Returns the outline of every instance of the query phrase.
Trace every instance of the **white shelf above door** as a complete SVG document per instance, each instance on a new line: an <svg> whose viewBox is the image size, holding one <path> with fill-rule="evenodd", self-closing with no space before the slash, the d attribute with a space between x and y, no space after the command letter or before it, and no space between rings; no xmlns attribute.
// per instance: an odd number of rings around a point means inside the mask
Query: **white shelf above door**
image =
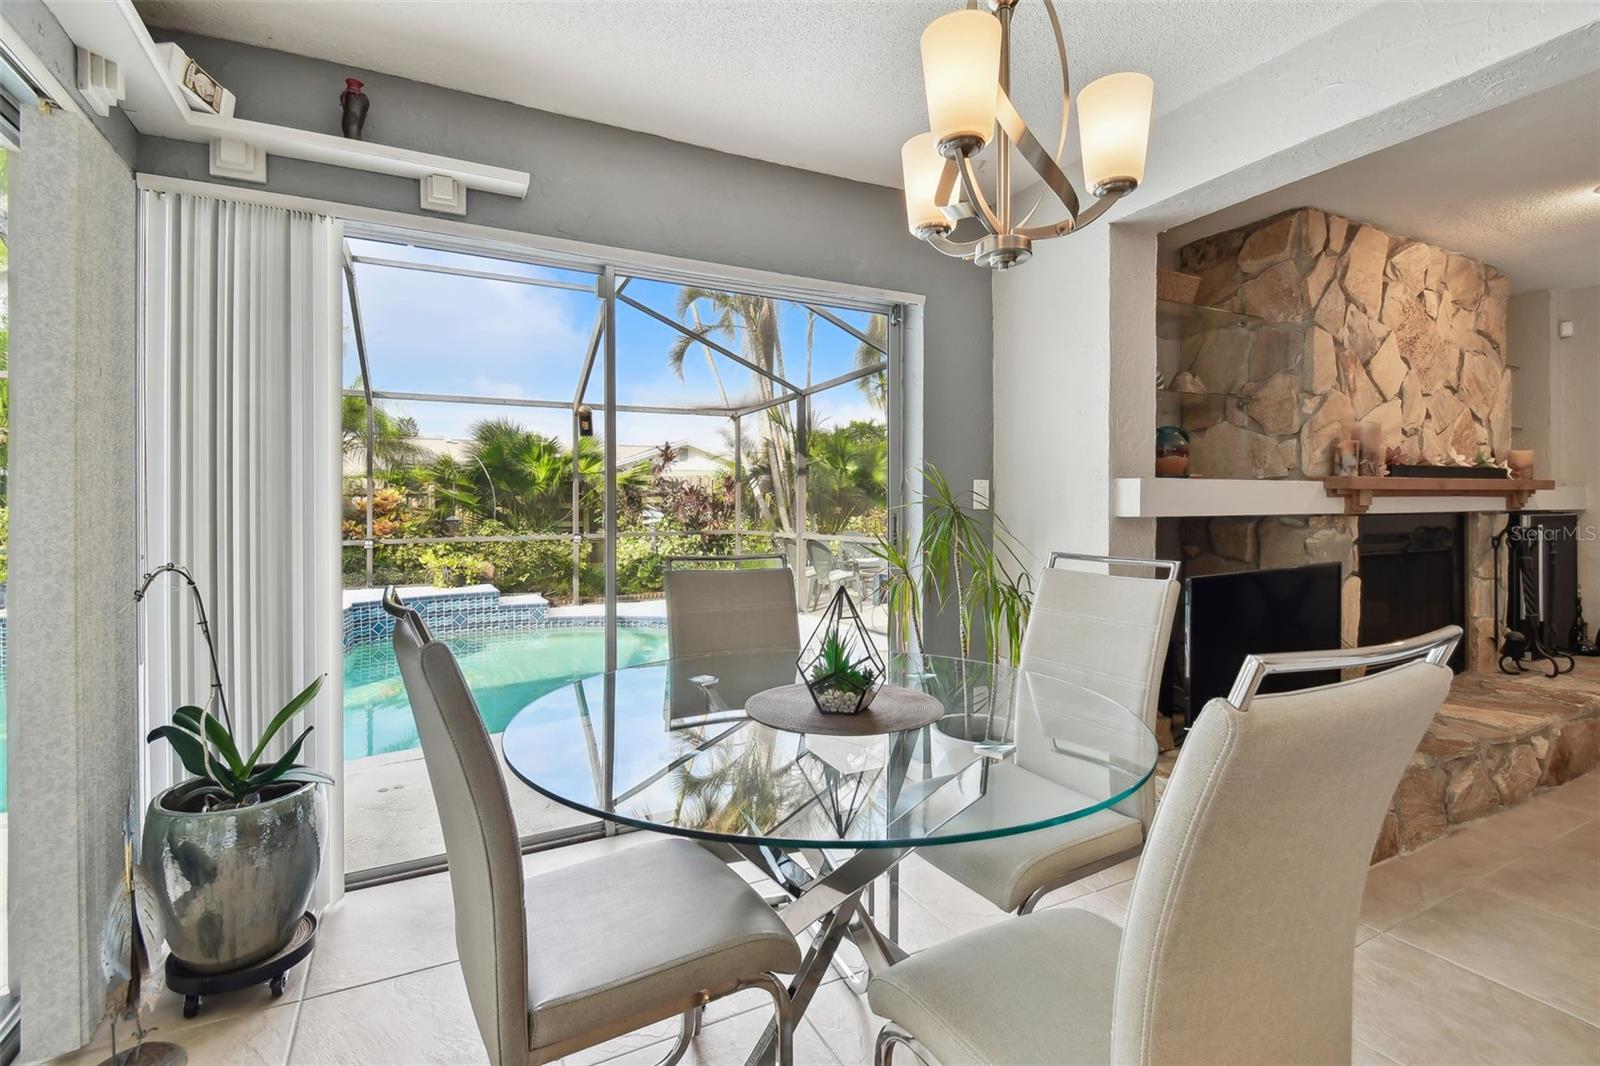
<svg viewBox="0 0 1600 1066"><path fill-rule="evenodd" d="M424 209L451 214L464 214L467 189L522 199L526 194L532 177L526 172L317 132L192 110L165 72L154 43L131 0L86 3L79 0L45 0L76 46L116 62L121 67L127 92L121 106L139 133L211 145L211 175L264 183L267 158L275 155L345 168L412 179L419 182L419 205Z"/></svg>

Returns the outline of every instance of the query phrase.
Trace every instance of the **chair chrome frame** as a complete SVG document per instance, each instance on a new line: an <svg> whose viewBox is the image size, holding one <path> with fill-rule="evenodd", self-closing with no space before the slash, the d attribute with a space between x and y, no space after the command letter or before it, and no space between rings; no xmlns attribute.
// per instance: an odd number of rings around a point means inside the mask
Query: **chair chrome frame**
<svg viewBox="0 0 1600 1066"><path fill-rule="evenodd" d="M926 1047L907 1030L891 1022L886 1022L875 1039L873 1062L875 1066L891 1066L894 1045L904 1046L918 1059L927 1066L940 1066L939 1062Z"/></svg>
<svg viewBox="0 0 1600 1066"><path fill-rule="evenodd" d="M1164 572L1164 580L1176 580L1182 564L1173 560L1107 556L1100 556L1082 553L1061 552L1057 551L1050 554L1046 568L1055 568L1057 562L1063 560L1133 567L1149 567Z"/></svg>
<svg viewBox="0 0 1600 1066"><path fill-rule="evenodd" d="M663 573L670 572L675 564L692 563L737 563L761 560L776 560L784 568L790 568L790 561L784 553L773 552L769 553L746 554L726 556L710 555L684 555L663 557Z"/></svg>
<svg viewBox="0 0 1600 1066"><path fill-rule="evenodd" d="M1328 651L1280 652L1246 656L1226 701L1240 711L1247 710L1265 677L1274 674L1375 667L1421 658L1434 665L1446 666L1464 632L1460 626L1450 625L1419 636L1383 644Z"/></svg>
<svg viewBox="0 0 1600 1066"><path fill-rule="evenodd" d="M788 983L777 974L766 972L719 991L702 989L692 994L683 1010L641 1012L564 1041L528 1052L529 1064L551 1062L680 1014L681 1024L678 1039L657 1066L674 1066L682 1059L701 1030L705 1004L750 989L764 989L773 999L775 1015L772 1025L776 1066L793 1066L793 1039L797 1018ZM434 639L420 613L401 599L393 585L386 588L380 602L384 610L400 624L411 625L423 643L431 643ZM529 1020L524 1012L524 1025Z"/></svg>

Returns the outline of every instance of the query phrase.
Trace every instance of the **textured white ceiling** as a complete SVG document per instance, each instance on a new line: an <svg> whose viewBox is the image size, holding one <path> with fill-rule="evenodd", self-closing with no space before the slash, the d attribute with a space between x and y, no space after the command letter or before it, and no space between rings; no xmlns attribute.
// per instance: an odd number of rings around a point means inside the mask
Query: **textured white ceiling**
<svg viewBox="0 0 1600 1066"><path fill-rule="evenodd" d="M778 163L898 187L898 148L906 138L926 127L918 51L918 34L933 17L964 5L953 0L696 0L682 3L663 0L372 3L350 0L294 3L277 0L138 0L138 8L151 24L325 59ZM1203 2L1199 0L1060 3L1075 86L1116 70L1140 70L1155 78L1157 115L1174 108L1374 5L1371 0L1321 2ZM1025 115L1052 144L1058 131L1059 94L1053 47L1042 4L1023 0L1017 12L1013 94Z"/></svg>
<svg viewBox="0 0 1600 1066"><path fill-rule="evenodd" d="M1178 248L1192 240L1300 206L1315 206L1379 226L1392 233L1425 240L1490 263L1509 275L1515 292L1600 285L1600 133L1600 73L1580 78L1342 165L1178 227L1163 235L1162 247Z"/></svg>

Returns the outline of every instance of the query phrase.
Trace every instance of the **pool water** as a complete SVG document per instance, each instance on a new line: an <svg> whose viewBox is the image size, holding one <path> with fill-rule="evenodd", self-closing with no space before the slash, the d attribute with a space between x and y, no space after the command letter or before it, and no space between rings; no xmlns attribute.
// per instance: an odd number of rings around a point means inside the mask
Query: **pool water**
<svg viewBox="0 0 1600 1066"><path fill-rule="evenodd" d="M569 683L604 671L604 629L599 625L457 634L440 638L453 650L490 733L502 732L513 716L531 701ZM413 716L390 644L386 641L347 649L344 660L344 744L346 761L420 747ZM666 658L667 641L665 628L623 626L617 632L619 668Z"/></svg>
<svg viewBox="0 0 1600 1066"><path fill-rule="evenodd" d="M451 635L442 639L456 655L491 734L501 732L512 717L528 703L562 685L600 673L604 668L604 630L599 625ZM387 641L349 648L344 659L344 710L345 756L348 760L420 747L412 714L390 645ZM667 642L665 628L623 626L618 629L618 665L631 666L666 658ZM7 731L5 668L0 664L0 815L7 811Z"/></svg>

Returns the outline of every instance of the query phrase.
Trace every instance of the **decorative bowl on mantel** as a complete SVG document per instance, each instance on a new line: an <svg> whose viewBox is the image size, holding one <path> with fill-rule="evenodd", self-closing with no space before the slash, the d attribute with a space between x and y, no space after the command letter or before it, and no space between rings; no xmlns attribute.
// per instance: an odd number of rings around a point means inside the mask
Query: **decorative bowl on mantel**
<svg viewBox="0 0 1600 1066"><path fill-rule="evenodd" d="M1389 476L1405 478L1491 479L1504 479L1510 476L1510 471L1503 467L1491 465L1451 465L1402 464L1389 467Z"/></svg>

